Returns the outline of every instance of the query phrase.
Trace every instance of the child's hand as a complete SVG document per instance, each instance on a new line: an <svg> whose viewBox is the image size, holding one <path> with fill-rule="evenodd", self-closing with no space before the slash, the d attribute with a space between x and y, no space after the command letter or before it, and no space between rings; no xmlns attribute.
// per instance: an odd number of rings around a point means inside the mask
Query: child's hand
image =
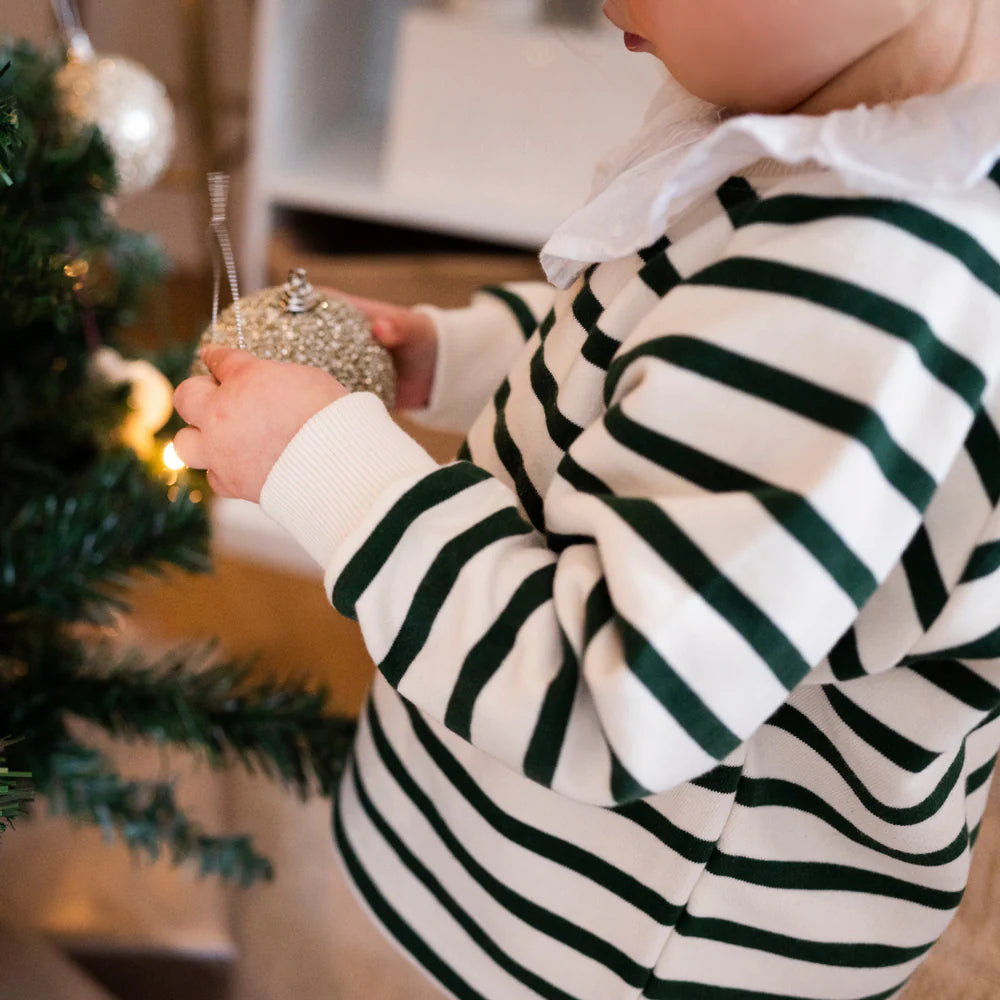
<svg viewBox="0 0 1000 1000"><path fill-rule="evenodd" d="M176 389L174 400L177 411L191 426L180 431L174 441L179 456L189 467L207 469L210 486L219 495L257 501L268 473L294 435L315 414L348 392L330 373L311 367L259 359L245 351L222 347L208 347L201 356L212 375L189 378Z"/></svg>
<svg viewBox="0 0 1000 1000"><path fill-rule="evenodd" d="M373 300L355 297L339 292L334 292L363 311L372 323L374 337L392 354L397 376L396 406L402 410L426 406L430 398L437 355L437 332L430 318L408 308Z"/></svg>

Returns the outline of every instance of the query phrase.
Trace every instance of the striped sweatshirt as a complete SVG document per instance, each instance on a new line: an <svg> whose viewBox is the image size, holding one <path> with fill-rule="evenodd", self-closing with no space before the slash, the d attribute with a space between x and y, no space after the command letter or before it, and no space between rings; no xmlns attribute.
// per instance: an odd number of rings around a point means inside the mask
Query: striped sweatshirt
<svg viewBox="0 0 1000 1000"><path fill-rule="evenodd" d="M301 430L271 472L261 504L321 562L334 608L358 620L378 671L334 813L334 835L346 870L372 916L448 994L463 1000L884 1000L896 996L951 919L962 896L1000 738L1000 170L988 164L960 190L908 183L905 195L877 193L808 158L798 166L753 162L713 186L640 251L587 266L566 290L526 284L484 290L467 310L434 313L442 340L430 420L472 423L457 461L440 466L394 424L374 395L353 394L321 412Z"/></svg>

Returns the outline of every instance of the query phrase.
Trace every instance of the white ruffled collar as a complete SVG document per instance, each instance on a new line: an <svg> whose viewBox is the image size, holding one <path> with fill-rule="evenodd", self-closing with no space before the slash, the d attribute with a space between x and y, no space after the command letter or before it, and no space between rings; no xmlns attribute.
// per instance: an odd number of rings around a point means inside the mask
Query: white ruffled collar
<svg viewBox="0 0 1000 1000"><path fill-rule="evenodd" d="M718 187L725 179L766 158L790 165L816 164L837 172L852 187L867 193L903 196L925 190L952 191L971 188L987 175L1000 158L1000 82L958 87L939 95L917 97L899 103L832 112L823 116L749 114L723 120L719 109L690 97L678 99L676 85L668 84L654 100L642 130L599 168L593 197L560 225L541 252L541 261L550 282L567 289L588 265L626 257L655 242L680 215Z"/></svg>

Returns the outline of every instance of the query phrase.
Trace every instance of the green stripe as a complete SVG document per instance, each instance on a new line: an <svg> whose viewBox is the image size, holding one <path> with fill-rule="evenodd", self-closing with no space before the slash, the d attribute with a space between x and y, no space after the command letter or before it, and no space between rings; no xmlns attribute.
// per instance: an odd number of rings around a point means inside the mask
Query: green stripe
<svg viewBox="0 0 1000 1000"><path fill-rule="evenodd" d="M585 603L584 620L584 650L586 651L594 637L608 624L614 620L615 613L606 578L602 577L593 587ZM634 778L612 750L610 754L611 758L611 793L613 800L617 803L629 802L648 797L652 793Z"/></svg>
<svg viewBox="0 0 1000 1000"><path fill-rule="evenodd" d="M742 766L720 765L705 774L692 780L691 784L709 791L725 794L734 794L742 776Z"/></svg>
<svg viewBox="0 0 1000 1000"><path fill-rule="evenodd" d="M620 406L607 411L604 422L609 434L619 443L661 467L709 491L716 493L749 492L822 566L859 609L878 586L875 576L808 501L805 497L767 482L713 457L633 421L622 412Z"/></svg>
<svg viewBox="0 0 1000 1000"><path fill-rule="evenodd" d="M472 453L468 439L464 439L456 454L456 459L465 462L472 462Z"/></svg>
<svg viewBox="0 0 1000 1000"><path fill-rule="evenodd" d="M419 516L466 490L491 478L486 471L466 462L443 467L422 479L402 496L390 509L340 573L333 587L331 600L338 611L347 617L355 618L357 601L386 563L405 533Z"/></svg>
<svg viewBox="0 0 1000 1000"><path fill-rule="evenodd" d="M996 755L979 768L969 774L966 780L966 795L972 795L977 791L985 784L989 781L993 773L997 760Z"/></svg>
<svg viewBox="0 0 1000 1000"><path fill-rule="evenodd" d="M568 535L549 530L545 534L547 546L553 553L560 554L569 548L576 545L584 545L591 546L595 543L593 536L585 535Z"/></svg>
<svg viewBox="0 0 1000 1000"><path fill-rule="evenodd" d="M560 462L557 471L562 478L578 492L595 495L609 495L614 492L605 482L581 466L570 453L566 453Z"/></svg>
<svg viewBox="0 0 1000 1000"><path fill-rule="evenodd" d="M1000 436L988 415L981 411L977 415L966 439L964 447L973 464L992 505L996 506L1000 501Z"/></svg>
<svg viewBox="0 0 1000 1000"><path fill-rule="evenodd" d="M785 195L760 202L750 217L743 220L743 225L761 223L798 224L833 218L854 217L880 221L906 232L943 251L961 263L978 279L992 291L1000 293L1000 264L982 245L963 229L911 203L879 198L830 198L802 195Z"/></svg>
<svg viewBox="0 0 1000 1000"><path fill-rule="evenodd" d="M926 821L940 810L961 776L965 759L964 745L956 755L936 786L921 802L905 807L889 806L877 799L847 763L840 751L823 731L801 712L786 702L767 723L790 734L812 749L832 766L867 810L877 818L898 826L910 826Z"/></svg>
<svg viewBox="0 0 1000 1000"><path fill-rule="evenodd" d="M614 812L639 826L655 837L666 847L688 861L700 866L705 864L716 848L715 842L699 838L675 824L648 803L640 801L634 801L614 807Z"/></svg>
<svg viewBox="0 0 1000 1000"><path fill-rule="evenodd" d="M829 703L839 718L855 735L897 766L911 773L921 773L939 759L941 754L927 749L908 739L861 708L834 686L823 686L823 691Z"/></svg>
<svg viewBox="0 0 1000 1000"><path fill-rule="evenodd" d="M559 671L550 683L542 704L536 724L522 763L522 768L526 776L548 787L552 784L567 731L578 684L579 672L576 657L564 632L560 629L562 652L562 661Z"/></svg>
<svg viewBox="0 0 1000 1000"><path fill-rule="evenodd" d="M484 287L479 290L494 297L506 305L513 314L519 325L525 340L530 339L538 328L538 322L528 305L516 294L505 288L493 285Z"/></svg>
<svg viewBox="0 0 1000 1000"><path fill-rule="evenodd" d="M495 417L493 438L495 449L500 460L511 479L520 502L529 520L536 530L544 532L545 528L544 502L526 471L523 455L511 436L506 418L506 408L511 390L509 382L505 380L494 396Z"/></svg>
<svg viewBox="0 0 1000 1000"><path fill-rule="evenodd" d="M842 682L866 676L866 671L861 661L855 631L852 626L837 642L827 657L834 677Z"/></svg>
<svg viewBox="0 0 1000 1000"><path fill-rule="evenodd" d="M740 634L768 666L775 676L790 690L809 672L810 666L781 630L734 584L718 569L698 546L654 502L640 498L613 498L601 497L603 501L679 575L689 587L693 590Z"/></svg>
<svg viewBox="0 0 1000 1000"><path fill-rule="evenodd" d="M576 844L538 829L510 815L495 803L437 738L415 708L404 702L415 736L451 785L485 821L507 840L580 876L620 898L664 926L672 926L680 911L680 907L671 903L643 882Z"/></svg>
<svg viewBox="0 0 1000 1000"><path fill-rule="evenodd" d="M829 1000L829 993L821 997L812 998L801 995L791 996L786 993L778 994L735 987L716 986L687 981L665 980L653 977L641 996L647 1000ZM907 980L903 980L895 987L858 1000L890 1000L904 985Z"/></svg>
<svg viewBox="0 0 1000 1000"><path fill-rule="evenodd" d="M670 241L665 234L648 247L638 251L638 255L644 262L648 262L666 251L671 246Z"/></svg>
<svg viewBox="0 0 1000 1000"><path fill-rule="evenodd" d="M572 996L513 960L505 950L495 942L469 914L459 906L441 883L396 834L379 812L367 792L355 761L351 773L358 798L362 808L385 842L402 864L427 890L486 955L515 979L549 1000L575 1000Z"/></svg>
<svg viewBox="0 0 1000 1000"><path fill-rule="evenodd" d="M904 663L905 667L964 704L980 712L991 711L1000 701L1000 689L991 684L964 664L948 660L929 660Z"/></svg>
<svg viewBox="0 0 1000 1000"><path fill-rule="evenodd" d="M665 297L667 293L680 284L682 278L670 261L664 248L663 252L657 253L649 257L639 271L637 276L660 298Z"/></svg>
<svg viewBox="0 0 1000 1000"><path fill-rule="evenodd" d="M671 335L646 342L615 361L609 374L606 389L606 401L609 407L618 382L631 364L642 357L654 357L770 403L853 438L867 448L887 479L918 511L923 512L936 488L934 477L893 440L881 417L872 409L856 401L784 371L735 353L719 346L684 335Z"/></svg>
<svg viewBox="0 0 1000 1000"><path fill-rule="evenodd" d="M729 218L734 228L738 228L759 203L759 196L748 180L744 177L734 176L727 179L716 191L716 196Z"/></svg>
<svg viewBox="0 0 1000 1000"><path fill-rule="evenodd" d="M967 563L960 582L967 583L990 575L1000 569L1000 541L995 541L978 545L972 553Z"/></svg>
<svg viewBox="0 0 1000 1000"><path fill-rule="evenodd" d="M958 646L935 651L934 658L962 660L991 660L1000 657L1000 625L990 632L976 639Z"/></svg>
<svg viewBox="0 0 1000 1000"><path fill-rule="evenodd" d="M990 725L1000 717L1000 704L997 704L994 708L977 723L970 731L969 735L977 731Z"/></svg>
<svg viewBox="0 0 1000 1000"><path fill-rule="evenodd" d="M608 587L606 577L601 577L593 587L585 603L584 614L584 649L586 650L597 633L614 618L614 608Z"/></svg>
<svg viewBox="0 0 1000 1000"><path fill-rule="evenodd" d="M380 758L401 789L434 830L442 843L476 883L501 906L535 930L549 936L607 968L633 987L640 987L646 980L649 971L612 944L561 916L548 910L507 887L478 862L453 833L427 794L418 786L392 748L382 728L373 704L369 701L368 719L373 741Z"/></svg>
<svg viewBox="0 0 1000 1000"><path fill-rule="evenodd" d="M544 341L556 323L556 315L554 305L543 319L539 326L540 338Z"/></svg>
<svg viewBox="0 0 1000 1000"><path fill-rule="evenodd" d="M574 298L572 305L572 311L575 318L585 332L590 332L596 325L603 312L604 308L593 292L588 277L584 281L580 290Z"/></svg>
<svg viewBox="0 0 1000 1000"><path fill-rule="evenodd" d="M466 656L450 696L443 724L468 741L471 737L471 722L476 699L512 650L521 628L537 609L551 599L556 566L552 563L537 570L524 579L500 614Z"/></svg>
<svg viewBox="0 0 1000 1000"><path fill-rule="evenodd" d="M485 996L474 989L463 979L431 948L426 943L386 900L370 878L351 847L344 829L339 809L334 809L334 833L339 851L354 884L376 917L385 928L414 959L433 977L460 1000L489 1000Z"/></svg>
<svg viewBox="0 0 1000 1000"><path fill-rule="evenodd" d="M610 337L601 330L596 324L589 333L581 351L582 355L593 365L603 371L607 371L615 354L621 346L620 342Z"/></svg>
<svg viewBox="0 0 1000 1000"><path fill-rule="evenodd" d="M888 298L863 287L825 274L774 261L735 257L725 259L704 269L686 280L686 284L722 287L771 293L804 300L846 316L851 316L910 345L915 349L925 368L942 384L958 395L971 407L976 408L987 384L983 372L963 355L937 338L928 322L918 313Z"/></svg>
<svg viewBox="0 0 1000 1000"><path fill-rule="evenodd" d="M981 820L969 834L970 845L971 849L975 847L980 835L983 821Z"/></svg>
<svg viewBox="0 0 1000 1000"><path fill-rule="evenodd" d="M420 653L442 606L450 594L462 570L477 554L500 540L530 533L530 529L514 508L507 507L499 510L460 533L443 546L418 586L408 609L404 620L387 654L377 666L390 685L398 686L412 662Z"/></svg>
<svg viewBox="0 0 1000 1000"><path fill-rule="evenodd" d="M929 630L940 614L948 599L948 593L940 572L931 544L930 538L925 526L921 525L903 554L902 565L918 617L924 630Z"/></svg>
<svg viewBox="0 0 1000 1000"><path fill-rule="evenodd" d="M743 742L729 729L661 656L642 634L619 616L618 627L623 639L626 663L638 680L642 683L699 747L716 760L722 759Z"/></svg>
<svg viewBox="0 0 1000 1000"><path fill-rule="evenodd" d="M964 826L950 844L936 851L921 853L904 852L870 837L833 808L824 798L807 788L782 779L744 777L737 789L736 800L739 805L750 808L786 808L797 812L810 814L853 842L894 860L921 867L942 867L962 856L968 845L968 834Z"/></svg>
<svg viewBox="0 0 1000 1000"><path fill-rule="evenodd" d="M757 886L796 891L822 891L858 893L898 899L936 910L947 911L957 908L962 899L964 890L952 891L938 890L866 869L828 863L793 861L772 861L728 855L717 851L709 861L707 870L717 876L734 879Z"/></svg>
<svg viewBox="0 0 1000 1000"><path fill-rule="evenodd" d="M546 425L551 439L564 453L579 436L583 429L564 415L559 408L558 403L559 386L546 365L544 354L545 346L541 343L533 354L530 364L530 381L535 395L543 409Z"/></svg>
<svg viewBox="0 0 1000 1000"><path fill-rule="evenodd" d="M713 941L825 966L856 968L885 968L903 964L924 955L935 942L909 947L862 943L847 943L814 941L768 931L724 919L692 916L688 911L677 923L677 932L683 936Z"/></svg>
<svg viewBox="0 0 1000 1000"><path fill-rule="evenodd" d="M637 781L624 766L612 750L610 753L611 763L610 791L614 802L621 803L641 800L650 797L652 793Z"/></svg>

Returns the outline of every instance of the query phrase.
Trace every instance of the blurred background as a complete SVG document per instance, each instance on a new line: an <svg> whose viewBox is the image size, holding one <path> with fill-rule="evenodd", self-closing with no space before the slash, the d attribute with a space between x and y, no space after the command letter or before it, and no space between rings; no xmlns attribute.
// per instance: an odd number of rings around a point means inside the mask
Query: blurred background
<svg viewBox="0 0 1000 1000"><path fill-rule="evenodd" d="M663 75L654 59L629 55L592 0L128 0L50 4L38 0L0 0L0 34L58 52L67 45L56 14L74 7L96 53L133 59L163 85L175 119L170 163L152 186L114 198L113 215L118 224L154 237L164 248L169 269L122 335L123 351L152 352L193 345L211 316L212 266L206 174L223 170L231 176L228 218L243 293L282 282L291 266L306 266L312 282L405 304L462 305L480 284L538 277L537 251L555 226L587 196L593 169L605 152L633 132ZM85 724L82 733L128 776L170 778L180 803L212 830L247 832L275 866L275 880L244 889L129 852L112 833L50 815L44 800L0 842L0 996L5 1000L395 1000L437 996L373 930L343 884L329 838L329 802L318 796L303 804L287 784L207 765L204 755L127 741ZM194 576L174 570L130 579L130 614L116 616L105 637L151 653L211 638L222 656L252 658L254 677L326 687L332 712L355 714L373 669L356 629L329 609L318 570L250 505L218 501L211 507L212 572ZM988 893L977 890L909 996L916 1000L994 997L998 934ZM977 885L997 884L999 850L981 849ZM446 436L423 434L418 437L441 461L451 458L459 442Z"/></svg>

